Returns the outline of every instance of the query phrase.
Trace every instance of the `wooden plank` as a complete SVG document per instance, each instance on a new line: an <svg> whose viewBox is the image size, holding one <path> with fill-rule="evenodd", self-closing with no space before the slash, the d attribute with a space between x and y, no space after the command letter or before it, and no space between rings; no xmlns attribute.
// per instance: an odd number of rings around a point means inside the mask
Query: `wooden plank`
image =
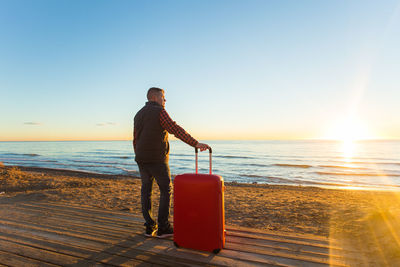
<svg viewBox="0 0 400 267"><path fill-rule="evenodd" d="M266 240L274 240L278 242L296 243L302 245L320 247L337 251L342 251L343 249L337 246L334 246L328 242L326 238L307 235L299 235L283 233L283 234L279 233L263 232L255 229L240 227L239 228L235 227L227 226L227 234L233 236L238 236L252 238L262 236ZM79 208L74 207L74 208L86 211L91 212L89 208ZM51 206L59 207L65 210L65 207L59 205L55 205L51 204ZM112 220L116 218L111 214L114 212L106 211L111 216ZM143 220L137 217L134 221L139 222L137 221L143 222ZM120 216L122 212L117 212L118 216ZM82 214L74 214L78 216L82 216ZM130 215L131 219L136 216ZM92 219L98 219L97 217ZM250 232L244 232L248 230ZM118 222L113 221L117 224ZM342 252L338 254L343 254ZM126 219L126 216L123 218ZM55 212L54 210L51 212Z"/></svg>
<svg viewBox="0 0 400 267"><path fill-rule="evenodd" d="M225 249L220 252L221 256L238 259L245 260L259 264L266 264L278 266L296 266L319 267L326 267L330 265L328 264L317 263L311 262L307 262L299 260L292 259L274 256L268 255L263 255L252 253L245 252L241 251L225 250Z"/></svg>
<svg viewBox="0 0 400 267"><path fill-rule="evenodd" d="M285 265L289 262L290 263L296 262L300 264L305 261L299 260L295 260L284 257L266 255L262 255L255 253L249 253L241 251L230 251L229 249L225 249L216 256L213 257L221 257L231 258L236 256L234 255L241 255L235 260L245 260L249 262L252 262L256 264L266 264ZM161 240L149 239L147 243L143 243L135 247L142 249L151 251L154 247L154 245L165 247L171 254L176 253L175 248L171 247L171 241ZM128 241L122 245L127 246L131 247L136 245L137 242L130 243L129 241L133 241L131 236ZM189 251L193 254L193 250L185 250L185 253L189 253ZM205 253L205 255L213 255L206 252L196 252L199 253ZM223 254L231 255L227 257ZM317 266L323 266L321 265L314 265ZM136 239L139 236L135 236ZM177 249L178 252L181 249ZM244 258L242 257L247 256Z"/></svg>
<svg viewBox="0 0 400 267"><path fill-rule="evenodd" d="M24 245L21 243L9 241L0 238L0 250L6 252L33 259L57 265L69 264L73 264L77 262L78 258L69 255L61 254L45 250L35 247ZM87 265L94 263L87 262Z"/></svg>
<svg viewBox="0 0 400 267"><path fill-rule="evenodd" d="M141 222L145 222L142 217L132 213L110 210L108 210L82 205L65 203L65 205L60 203L48 202L39 202L32 205L37 205L49 207L53 207L70 210L71 209L83 211L91 213L96 213L100 211L100 215L109 216L112 218L118 218L128 220L133 220ZM226 230L233 232L239 231L240 232L246 232L256 234L269 235L275 237L284 237L288 239L298 240L302 240L306 241L309 240L313 242L321 242L321 244L328 244L334 240L326 237L313 235L309 234L302 234L287 232L283 232L264 230L252 228L243 227L227 225Z"/></svg>
<svg viewBox="0 0 400 267"><path fill-rule="evenodd" d="M143 254L143 252L148 253L154 253L160 256L171 257L171 250L177 250L173 246L171 241L152 238L146 238L140 235L130 238L128 242L124 243L113 243L111 247L104 251L117 253L121 253L121 249L129 249L124 255L127 257L135 256L135 250ZM191 261L201 265L208 264L226 266L233 266L236 264L241 263L237 266L245 266L250 264L240 259L233 259L217 256L211 253L201 252L206 255L204 258L199 258L198 252L194 252L189 250L188 251L177 253L172 253L173 262ZM54 234L55 240L59 241L66 238L66 242L77 243L82 247L84 247L89 243L85 240L90 240L87 236L78 238L73 235L72 239L69 232L67 232L63 235ZM44 227L39 231L48 233L44 235L49 238L48 232L53 233L49 230ZM34 231L37 235L37 229L28 229L24 228L21 230L28 232ZM168 246L164 246L165 242L168 242ZM211 262L209 259L211 256Z"/></svg>
<svg viewBox="0 0 400 267"><path fill-rule="evenodd" d="M88 216L82 213L68 212L60 211L62 212L51 210L49 214L47 214L48 210L40 208L31 208L27 209L24 207L17 207L13 209L19 211L25 208L24 214L40 215L42 217L48 217L50 218L55 216L59 218L62 217L66 219L70 219L74 218L75 221L82 221L98 223L98 225L103 225L106 227L112 226L112 228L119 229L122 231L129 231L132 227L136 227L140 226L144 231L143 221L139 223L135 221L128 222L130 223L125 222L121 223L112 219L92 216Z"/></svg>
<svg viewBox="0 0 400 267"><path fill-rule="evenodd" d="M313 243L306 242L311 240L309 239L305 239L298 237L289 237L289 238L285 236L283 237L276 235L266 234L262 235L262 236L264 240L273 240L279 242L295 243L295 244L312 246L325 248L326 249L332 249L341 250L341 248L339 247L330 247L328 243L327 245L325 242L321 244L319 240L316 240L316 242L310 241ZM259 235L254 235L253 233L241 232L237 230L233 231L227 231L227 235L234 236L252 238L258 239ZM78 214L74 213L73 215L80 216L84 216L84 214ZM53 210L52 213L55 213L58 212ZM89 218L92 219L99 219L97 218Z"/></svg>
<svg viewBox="0 0 400 267"><path fill-rule="evenodd" d="M139 265L145 262L153 264L157 264L167 266L183 266L182 263L175 262L173 258L161 256L155 253L143 252L136 253L135 256L133 250L129 251L129 257L124 256L117 253L112 254L108 252L108 248L96 251L92 250L88 253L88 250L71 246L45 241L38 239L32 239L21 236L12 236L8 235L6 241L29 247L31 247L45 251L54 252L62 255L73 256L78 259L74 262L65 261L65 264L73 264L77 266L87 265L90 266L100 263L107 264L113 264L116 266L134 266ZM126 249L120 249L120 254L126 254ZM0 238L0 247L5 239ZM53 260L49 260L46 258L48 262L53 262ZM32 258L37 258L33 256L29 256Z"/></svg>
<svg viewBox="0 0 400 267"><path fill-rule="evenodd" d="M3 227L11 227L23 229L31 231L42 231L55 234L57 236L61 237L65 235L72 237L76 237L84 240L97 242L98 243L107 244L117 239L107 239L100 235L88 235L84 233L73 231L66 231L65 229L58 227L53 227L46 225L34 224L25 222L21 223L17 221L13 220L8 220L0 219L0 229Z"/></svg>
<svg viewBox="0 0 400 267"><path fill-rule="evenodd" d="M19 220L23 220L29 223L37 224L41 224L43 222L36 222L39 221L55 222L58 226L64 222L73 229L80 229L86 226L85 230L90 232L94 232L94 235L99 232L104 233L111 236L117 237L121 236L121 232L128 233L135 228L125 227L117 227L110 222L100 223L96 225L89 222L88 220L82 224L76 223L77 220L72 217L65 216L59 215L58 219L53 216L48 216L40 211L34 212L30 210L25 213L23 212L16 213L15 210L18 210L20 208L16 208L12 211L7 212L5 217L18 217ZM14 221L11 219L5 219L3 220ZM137 224L131 226L138 226ZM103 225L107 223L109 225ZM97 229L91 229L95 227ZM140 226L143 227L143 225Z"/></svg>
<svg viewBox="0 0 400 267"><path fill-rule="evenodd" d="M324 237L309 235L297 234L282 232L278 232L264 231L251 228L228 226L226 226L228 234L232 235L236 235L240 234L240 236L248 235L249 239L255 236L261 236L265 239L269 237L269 239L278 241L295 243L297 240L299 244L309 243L317 246L321 246L327 248L340 250L343 248L337 247L332 247L333 240L330 240ZM97 211L98 208L84 207L75 206L73 205L72 209L77 210L84 211L90 214L96 214L101 216L96 217L96 220L100 218L105 219L104 217L110 218L115 223L120 224L122 219L125 227L127 220L131 223L132 221L141 222L145 221L139 216L127 213L111 211L105 211L106 215L102 214L103 210ZM63 206L59 204L49 203L44 203L28 204L48 209L50 210L50 207L58 208L62 210L69 210L70 213L72 211L67 207ZM82 216L82 213L74 214L78 216ZM83 215L87 217L84 212Z"/></svg>
<svg viewBox="0 0 400 267"><path fill-rule="evenodd" d="M70 230L81 230L79 231L82 235L82 233L89 234L97 233L97 231L88 231L78 226L72 227L70 222L63 222L62 224L64 228L70 232L72 231ZM50 219L47 219L40 223L44 223L48 226L47 227L60 224L59 223L59 221L54 221ZM289 254L286 253L284 256L281 251L275 250L275 255L273 255L273 256L284 257L288 257ZM271 254L271 250L268 250L264 249L264 254L266 255ZM111 236L109 235L110 236L105 236L105 238L109 238ZM259 253L258 251L259 254L260 252L262 250L258 249ZM250 252L252 251L248 251L246 252ZM8 221L13 221L11 220L10 220ZM231 245L234 246L234 244ZM276 254L281 254L279 255Z"/></svg>
<svg viewBox="0 0 400 267"><path fill-rule="evenodd" d="M121 216L123 219L127 217L130 219L130 217L138 218L142 220L143 220L142 216L140 216L134 213L131 213L127 211L122 211L107 209L97 207L89 206L82 204L77 204L65 202L59 202L41 201L43 202L38 202L32 203L30 204L45 205L49 207L57 207L62 208L67 207L71 209L77 210L85 212L93 212L100 211L103 215L116 216Z"/></svg>
<svg viewBox="0 0 400 267"><path fill-rule="evenodd" d="M265 264L276 265L276 262L271 261L267 260L259 261L255 261L252 259L245 259L238 257L228 257L220 254L216 255L212 253L187 249L183 248L176 248L173 246L171 241L155 239L156 238L148 238L145 242L139 243L131 238L123 244L118 244L124 247L128 247L138 249L140 250L153 252L162 255L168 255L177 259L185 259L194 261L203 264L201 265L208 264L214 266L241 266L258 265Z"/></svg>
<svg viewBox="0 0 400 267"><path fill-rule="evenodd" d="M0 219L0 221L9 222L16 222L20 223L24 222L27 225L47 225L48 227L52 227L52 229L67 230L71 232L80 233L84 233L89 234L95 236L101 236L105 238L117 239L130 234L131 231L118 231L114 229L104 228L106 227L101 227L91 224L79 224L72 220L59 219L49 218L44 217L40 219L31 220L27 217L23 215L19 215L18 220L8 219Z"/></svg>
<svg viewBox="0 0 400 267"><path fill-rule="evenodd" d="M226 230L243 232L247 232L257 234L261 234L265 235L265 234L274 236L284 236L288 238L292 238L296 239L300 238L304 239L319 240L319 241L328 243L331 241L330 238L324 236L320 236L311 234L288 232L278 231L273 231L265 229L250 228L248 227L239 226L227 225Z"/></svg>
<svg viewBox="0 0 400 267"><path fill-rule="evenodd" d="M63 226L64 227L67 225L64 223ZM47 226L50 226L48 225L50 224L46 223ZM94 234L92 233L85 233L88 234ZM72 229L68 229L69 231ZM79 232L82 233L82 231ZM69 226L68 228L70 228ZM47 220L47 222L48 222L48 221Z"/></svg>
<svg viewBox="0 0 400 267"><path fill-rule="evenodd" d="M145 250L143 249L138 249L136 246L130 247L124 241L108 248L104 251L102 253L106 252L107 254L114 255L122 255L128 258L140 258L146 261L154 263L158 265L169 266L204 266L203 262L199 261L199 259L192 259L186 256L184 257L175 257L170 253L159 253L163 251L160 248L152 250L152 249ZM116 262L112 261L106 261L109 263L116 264ZM97 257L94 258L98 259ZM215 265L218 266L218 264Z"/></svg>
<svg viewBox="0 0 400 267"><path fill-rule="evenodd" d="M36 261L38 260L28 258L11 253L0 250L0 261L1 263L6 265L7 266L14 266L18 267L22 266L27 267L53 267L58 265L51 264L41 261Z"/></svg>
<svg viewBox="0 0 400 267"><path fill-rule="evenodd" d="M306 265L315 263L317 264L321 263L322 264L329 264L329 255L316 255L306 254L299 252L292 251L288 252L289 251L283 251L279 249L271 248L262 248L255 246L244 244L231 243L227 243L225 249L245 252L262 255L271 256L296 260L306 263ZM343 262L336 261L331 263L338 265L343 265Z"/></svg>
<svg viewBox="0 0 400 267"><path fill-rule="evenodd" d="M106 248L109 244L88 239L80 237L70 236L66 233L61 235L62 234L52 232L45 229L22 228L18 226L10 224L6 225L0 223L0 233L14 234L15 235L26 236L31 238L45 240L45 241L50 240L53 242L60 243L68 245L68 244L72 244L76 247L81 248L86 248L96 250L96 249L100 250ZM84 244L84 246L79 246L79 244Z"/></svg>
<svg viewBox="0 0 400 267"><path fill-rule="evenodd" d="M44 202L39 202L33 203L22 203L18 204L30 207L36 207L50 209L54 209L81 214L86 214L86 216L96 216L104 218L108 218L120 221L121 222L130 222L136 220L143 221L143 219L137 216L128 213L124 213L107 210L103 210L98 208L84 208L76 206L68 205L61 205L52 203Z"/></svg>
<svg viewBox="0 0 400 267"><path fill-rule="evenodd" d="M41 224L45 224L48 228L53 226L58 228L57 225L61 225L64 230L69 232L73 231L76 233L91 235L96 234L96 236L102 235L101 236L106 239L111 238L116 241L121 238L126 237L126 235L111 236L111 234L104 232L104 231L100 233L95 229L88 228L88 229L77 226L72 222L66 221L61 221L49 219L45 219L39 223ZM242 251L249 252L253 252L257 250L257 253L260 254L271 255L271 250L260 248L256 249L253 245L252 249L244 250ZM283 254L282 255L282 251L276 250L273 256L283 257L287 257L291 258L289 253ZM241 244L242 248L245 248L245 245ZM231 247L235 247L235 244L232 244ZM32 223L26 223L27 226ZM296 258L300 260L305 260L301 259L298 257ZM76 232L77 229L80 232ZM38 224L33 223L37 226ZM229 246L226 247L229 249ZM8 220L11 221L13 220Z"/></svg>
<svg viewBox="0 0 400 267"><path fill-rule="evenodd" d="M322 243L318 241L308 240L304 240L300 238L296 239L287 238L286 236L273 236L266 234L265 235L245 232L233 231L227 231L227 235L246 238L264 240L268 240L282 242L287 242L285 243L304 245L320 247L329 249L330 247L329 243ZM341 248L336 248L339 249Z"/></svg>
<svg viewBox="0 0 400 267"><path fill-rule="evenodd" d="M43 207L48 208L52 207L61 209L62 210L71 210L88 212L90 214L96 214L102 217L109 217L113 219L120 219L129 221L134 220L140 222L144 222L143 218L137 215L124 212L109 210L101 210L98 208L73 204L69 204L63 205L58 203L48 202L40 202L36 203L28 203L31 205L38 207ZM315 242L319 242L324 245L328 245L330 241L328 238L319 236L302 234L298 234L283 232L277 232L267 231L251 228L232 226L227 225L226 230L232 233L239 232L246 232L250 234L261 234L264 236L269 236L277 238L285 238L295 240L299 240Z"/></svg>
<svg viewBox="0 0 400 267"><path fill-rule="evenodd" d="M328 248L312 246L304 245L294 244L287 242L283 242L272 240L258 239L242 237L228 235L227 233L226 238L226 243L232 243L243 244L261 247L271 248L275 248L286 251L302 252L307 254L318 255L326 255L330 254L330 250Z"/></svg>
<svg viewBox="0 0 400 267"><path fill-rule="evenodd" d="M315 239L308 236L304 236L300 234L298 235L288 235L284 233L279 232L275 233L267 232L256 232L256 231L244 228L237 229L232 227L227 227L227 231L232 235L238 235L243 236L245 235L250 238L257 238L274 240L278 239L284 241L302 244L307 243L313 245L324 247L328 247L331 242L327 239L315 238Z"/></svg>
<svg viewBox="0 0 400 267"><path fill-rule="evenodd" d="M92 225L97 227L97 229L108 229L120 232L124 232L129 233L133 229L140 227L144 230L144 227L142 223L133 222L128 226L121 226L114 223L108 220L97 219L91 218L92 219L81 216L72 215L68 214L64 214L60 212L53 212L49 217L46 211L40 210L28 209L25 207L16 207L11 211L7 213L11 215L15 213L15 216L27 217L28 216L35 217L36 215L39 219L48 218L56 219L62 221L70 221L74 222L78 225Z"/></svg>
<svg viewBox="0 0 400 267"><path fill-rule="evenodd" d="M53 232L57 234L62 235L67 232L69 236L84 237L88 237L92 240L106 244L112 241L116 241L123 237L116 237L93 231L87 231L84 229L77 229L79 230L74 229L65 223L65 225L57 225L55 222L55 225L47 224L43 220L43 224L34 222L21 221L8 219L0 219L0 224L7 225L15 225L21 228L40 229L45 229ZM75 227L78 228L80 227Z"/></svg>
<svg viewBox="0 0 400 267"><path fill-rule="evenodd" d="M15 234L16 231L12 231L1 229L0 236L0 240L4 240L13 242L29 246L41 248L45 250L77 257L78 258L86 258L99 250L95 250L88 248L84 248L76 246L70 243L68 244L50 240L42 237L33 235L27 236L26 233Z"/></svg>
<svg viewBox="0 0 400 267"><path fill-rule="evenodd" d="M291 245L289 249L278 245L283 245L278 242L274 241L272 242L275 242L274 246L266 246L265 243L269 241L262 240L261 243L259 240L253 239L239 238L242 240L238 240L235 242L243 244L244 245L248 243L252 245L257 245L261 246L266 247L270 250L265 250L270 252L271 248L273 251L278 252L278 250L284 249L288 250L287 249L291 250L295 253L305 254L305 256L313 256L317 258L322 257L320 253L316 255L308 255L305 253L303 253L299 250L305 245L301 246L297 245L295 246ZM329 259L329 256L335 260L336 256L335 255L329 255L329 250L324 248L321 248L325 250L325 257ZM228 243L231 238L236 239L238 239L238 237L232 237L228 235L227 237ZM91 224L89 227L94 228ZM121 231L124 231L125 233L126 228ZM258 243L254 244L256 242L254 241L259 241ZM28 210L28 212L33 212L30 210ZM53 219L54 217L54 213L52 217ZM76 219L73 220L76 221ZM48 220L47 223L49 222ZM123 228L118 228L121 229Z"/></svg>
<svg viewBox="0 0 400 267"><path fill-rule="evenodd" d="M39 248L50 251L73 256L80 258L77 263L83 264L86 260L99 261L106 264L110 264L109 260L123 262L129 266L136 265L147 261L137 260L116 255L117 256L101 252L107 248L107 245L98 246L94 246L84 240L76 243L76 239L66 238L67 240L63 243L59 241L59 237L57 236L55 241L49 241L49 236L45 234L45 238L40 235L32 235L32 231L22 231L20 232L13 230L3 228L0 234L0 236L4 236L8 239L15 242ZM149 263L163 263L158 260ZM86 247L78 246L83 243Z"/></svg>
<svg viewBox="0 0 400 267"><path fill-rule="evenodd" d="M112 212L106 212L105 215L100 212L96 211L97 215L91 214L85 209L77 209L73 208L74 212L68 212L68 207L59 207L51 208L34 205L19 205L17 211L9 212L9 214L15 214L18 218L18 213L25 222L25 226L32 227L36 230L46 223L46 228L58 235L66 235L75 238L82 238L88 240L95 240L95 243L101 242L104 247L107 244L112 244L117 251L122 249L129 250L130 254L136 253L140 255L153 249L155 249L154 256L158 254L166 257L164 250L176 249L172 246L172 242L168 240L160 240L150 239L153 244L145 244L151 248L149 250L144 246L137 246L130 252L132 245L143 243L148 243L142 234L143 228L139 219L134 220L135 224L127 224L125 215L122 219L114 216ZM254 236L254 232L241 233L237 230L233 230L235 235L230 236L228 231L227 241L230 238L236 239L236 243L232 242L233 247L226 249L221 252L226 252L225 255L218 255L221 264L225 264L225 258L233 257L231 264L235 264L235 260L239 260L242 264L261 264L290 265L294 261L301 265L309 258L297 258L306 252L298 250L301 245L299 245L299 239L305 241L297 236L293 237L284 238L285 242L293 247L276 248L279 241L266 239L258 239ZM309 252L310 262L319 264L318 257L323 258L321 255L313 255ZM141 234L132 236L122 243L119 239L126 237L132 231ZM18 221L8 220L3 220L3 223L14 224L19 227L23 227ZM275 242L275 248L271 251L267 251L272 247L264 244L264 241ZM240 251L240 243L245 241L248 246L246 251ZM284 255L288 253L285 249L297 251L298 255L293 258L293 255ZM198 261L197 257L193 258L185 256L187 261L193 263ZM325 249L317 245L310 246L320 249ZM36 219L40 219L40 222L31 222ZM295 244L288 242L294 240ZM46 218L48 213L51 218ZM270 237L275 236L268 233ZM115 222L119 223L116 227ZM129 216L129 218L136 216ZM142 254L138 253L140 250ZM322 260L323 263L327 262Z"/></svg>
<svg viewBox="0 0 400 267"><path fill-rule="evenodd" d="M330 258L334 260L341 260L345 256L347 258L351 258L358 259L358 257L354 258L354 253L343 250L328 249L326 248L310 245L312 246L306 245L292 244L292 243L267 240L262 240L251 238L233 236L227 235L226 238L226 244L234 243L244 245L244 246L248 245L270 249L279 250L283 251L287 253L300 253L308 256L317 257L323 257Z"/></svg>
<svg viewBox="0 0 400 267"><path fill-rule="evenodd" d="M98 215L101 217L109 217L113 219L117 219L127 221L136 220L134 221L144 222L141 216L124 212L109 210L104 210L97 208L86 206L66 203L64 204L49 202L38 202L36 203L28 203L23 205L26 205L47 208L51 208L51 207L62 210L74 211L84 211L83 214L87 214L86 213ZM237 232L247 232L251 234L261 234L264 236L268 235L274 237L284 237L288 239L316 242L327 245L331 240L325 237L318 236L307 234L298 234L287 232L279 232L242 227L232 226L227 225L226 229L232 233Z"/></svg>
<svg viewBox="0 0 400 267"><path fill-rule="evenodd" d="M288 239L299 240L307 240L318 241L325 245L329 244L328 238L314 236L316 237L313 239L308 235L305 236L301 235L297 235L289 233L282 233L278 232L278 233L263 231L251 228L240 227L226 226L227 230L234 233L238 231L242 233L246 232L253 233L260 233L265 236L265 235L269 235L273 237L284 237ZM144 222L144 220L139 216L127 213L106 210L103 211L109 215L106 215L113 219L122 217L125 220L129 218L140 222ZM49 203L44 203L28 204L31 205L40 206L45 208L49 208L51 206L65 210L65 209L69 210L70 206L66 207L59 204L53 203ZM102 215L103 210L99 213L100 212L95 210L99 208L84 207L72 205L73 210L80 210L91 213Z"/></svg>
<svg viewBox="0 0 400 267"><path fill-rule="evenodd" d="M82 220L90 221L108 224L114 225L114 227L119 227L123 228L128 227L132 224L136 225L141 224L143 227L143 223L138 223L134 221L130 222L125 222L121 223L120 221L116 221L111 219L93 216L84 214L84 213L69 212L65 211L55 211L44 208L28 208L29 211L25 211L24 213L28 213L34 214L35 211L44 214L44 216L48 217L52 217L54 213L54 215L68 216L72 217L79 218ZM16 207L15 210L19 210L22 208L20 207Z"/></svg>
<svg viewBox="0 0 400 267"><path fill-rule="evenodd" d="M84 240L74 239L68 238L64 243L60 242L60 238L58 236L56 241L48 241L48 235L44 238L37 235L32 235L30 231L22 230L19 235L5 234L5 229L2 229L0 236L4 236L8 239L21 244L27 245L62 254L71 255L80 258L77 262L78 266L88 261L88 260L100 262L107 264L115 264L118 266L134 266L143 262L166 266L181 266L185 262L184 266L193 265L190 261L180 258L178 263L175 258L174 258L149 252L126 248L125 246L122 247L116 244L110 248L106 246L88 248L88 243ZM113 248L114 254L108 251ZM12 233L18 232L14 230L15 231L8 231ZM32 237L26 237L28 233ZM3 239L0 237L0 244Z"/></svg>

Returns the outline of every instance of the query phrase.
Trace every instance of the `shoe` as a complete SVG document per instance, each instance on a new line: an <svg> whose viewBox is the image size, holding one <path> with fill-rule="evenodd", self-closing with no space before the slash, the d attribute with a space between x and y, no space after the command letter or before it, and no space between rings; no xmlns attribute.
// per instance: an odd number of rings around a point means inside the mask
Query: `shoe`
<svg viewBox="0 0 400 267"><path fill-rule="evenodd" d="M157 225L149 225L145 224L146 228L145 236L152 237L156 235L157 229Z"/></svg>
<svg viewBox="0 0 400 267"><path fill-rule="evenodd" d="M157 234L157 238L165 238L173 236L173 229L169 223L167 226L162 228L158 228Z"/></svg>

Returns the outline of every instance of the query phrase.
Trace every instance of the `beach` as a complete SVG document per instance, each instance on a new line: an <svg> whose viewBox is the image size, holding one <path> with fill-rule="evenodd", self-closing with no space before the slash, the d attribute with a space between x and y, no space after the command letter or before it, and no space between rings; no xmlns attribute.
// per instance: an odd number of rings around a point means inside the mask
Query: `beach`
<svg viewBox="0 0 400 267"><path fill-rule="evenodd" d="M400 191L387 191L330 189L314 187L255 184L225 183L225 210L226 224L241 227L248 227L261 230L298 233L327 237L347 248L366 251L373 257L388 263L400 261ZM140 215L140 179L132 176L99 174L75 171L27 167L0 166L0 203L7 203L47 201L76 204L126 212ZM153 199L155 215L158 209L158 189L155 183L154 190L155 194ZM171 212L171 221L173 213L173 206Z"/></svg>

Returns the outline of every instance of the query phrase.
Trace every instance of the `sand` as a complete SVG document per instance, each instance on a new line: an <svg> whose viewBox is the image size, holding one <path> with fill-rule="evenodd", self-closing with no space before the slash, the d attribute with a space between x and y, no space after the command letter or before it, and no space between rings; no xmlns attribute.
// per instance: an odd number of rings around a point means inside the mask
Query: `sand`
<svg viewBox="0 0 400 267"><path fill-rule="evenodd" d="M344 247L363 251L375 258L379 258L381 263L387 263L400 262L400 192L391 191L353 190L329 189L314 187L287 186L252 184L226 183L225 198L225 213L227 225L241 226L272 231L279 231L309 234L328 237L335 240ZM140 181L137 177L95 174L82 172L39 168L13 167L5 167L0 165L0 204L21 201L60 201L128 212L140 215ZM153 200L155 213L157 213L158 199L158 189L155 183L155 194Z"/></svg>

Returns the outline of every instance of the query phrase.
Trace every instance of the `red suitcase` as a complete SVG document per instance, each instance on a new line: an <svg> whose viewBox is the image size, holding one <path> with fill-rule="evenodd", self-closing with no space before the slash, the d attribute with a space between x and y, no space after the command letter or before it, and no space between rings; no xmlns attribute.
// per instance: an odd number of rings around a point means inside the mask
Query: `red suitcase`
<svg viewBox="0 0 400 267"><path fill-rule="evenodd" d="M217 253L225 246L225 227L224 204L224 186L223 177L216 175L212 175L212 151L210 147L210 174L198 174L198 150L196 149L196 174L187 174L177 175L174 180L174 244L178 247L182 247Z"/></svg>

